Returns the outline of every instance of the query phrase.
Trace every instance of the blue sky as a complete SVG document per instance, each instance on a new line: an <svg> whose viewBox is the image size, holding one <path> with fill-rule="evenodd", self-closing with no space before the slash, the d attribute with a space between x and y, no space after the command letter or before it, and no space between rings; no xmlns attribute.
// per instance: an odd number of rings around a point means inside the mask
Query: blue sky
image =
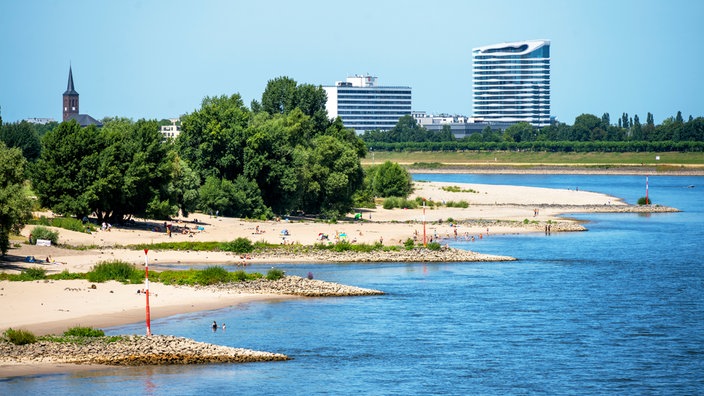
<svg viewBox="0 0 704 396"><path fill-rule="evenodd" d="M691 0L489 1L327 1L86 1L31 0L0 2L0 103L3 120L10 122L30 117L61 118L61 95L66 88L69 63L73 68L75 86L80 95L80 112L99 118L110 116L155 119L176 117L198 109L203 97L239 93L246 104L260 97L269 79L288 75L300 83L330 85L355 73L377 75L380 85L407 85L413 88L413 110L472 115L471 50L475 47L509 41L533 39L551 39L551 114L571 125L578 114L609 112L613 121L625 111L644 120L647 112L652 112L657 123L681 110L684 116L704 116L704 43L704 1Z"/></svg>

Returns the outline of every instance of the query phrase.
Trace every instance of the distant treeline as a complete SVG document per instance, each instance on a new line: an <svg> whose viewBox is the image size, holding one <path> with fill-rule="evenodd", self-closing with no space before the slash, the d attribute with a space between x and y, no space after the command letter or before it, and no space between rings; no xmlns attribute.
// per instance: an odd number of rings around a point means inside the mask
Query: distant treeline
<svg viewBox="0 0 704 396"><path fill-rule="evenodd" d="M522 150L556 152L588 152L592 151L607 152L678 151L704 151L704 117L690 118L685 123L679 111L676 116L667 118L659 125L654 125L652 113L648 113L646 123L642 124L637 115L632 118L625 113L619 118L616 125L612 125L609 114L605 113L601 118L590 114L583 114L577 117L573 126L557 122L542 128L536 128L525 122L514 124L503 130L493 129L488 125L482 132L472 134L462 139L455 138L447 125L440 131L430 131L420 125L410 116L403 117L394 128L388 131L368 131L360 136L369 149L377 151L445 151L468 150Z"/></svg>

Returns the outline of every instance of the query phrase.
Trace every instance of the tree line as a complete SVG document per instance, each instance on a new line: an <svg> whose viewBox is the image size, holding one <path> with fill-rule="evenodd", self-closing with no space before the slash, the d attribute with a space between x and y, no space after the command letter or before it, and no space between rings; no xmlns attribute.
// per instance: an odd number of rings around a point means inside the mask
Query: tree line
<svg viewBox="0 0 704 396"><path fill-rule="evenodd" d="M229 216L265 219L295 213L315 214L334 219L349 213L356 206L372 205L374 197L382 193L401 195L410 193L410 174L396 164L384 164L365 171L359 162L367 153L366 146L353 130L345 128L340 119L329 120L325 109L326 95L322 87L299 83L287 77L280 77L269 81L260 100L245 106L239 94L204 98L199 109L181 117L181 134L174 140L167 140L160 134L160 121L105 118L101 129L94 126L82 127L74 121L40 127L24 122L0 125L0 237L18 229L31 215L32 200L27 198L30 192L36 196L38 205L61 215L77 217L95 216L99 222L105 221L117 224L135 217L157 219L167 219L180 213L186 216L195 211ZM8 247L7 238L0 238L3 254ZM381 185L387 180L394 188Z"/></svg>
<svg viewBox="0 0 704 396"><path fill-rule="evenodd" d="M601 118L590 114L583 114L577 117L573 125L556 122L542 128L536 128L528 123L523 122L512 125L502 130L485 127L481 133L475 133L461 139L456 139L447 125L440 131L430 131L420 125L410 116L404 116L395 127L388 131L366 131L361 137L370 149L377 150L411 151L418 150L442 151L453 150L506 150L523 149L537 151L603 151L626 152L649 151L701 151L704 147L704 117L690 118L685 122L680 111L676 116L667 118L660 125L655 125L653 115L648 112L645 123L641 123L638 116L630 117L625 113L618 119L616 125L612 124L608 113L604 113Z"/></svg>

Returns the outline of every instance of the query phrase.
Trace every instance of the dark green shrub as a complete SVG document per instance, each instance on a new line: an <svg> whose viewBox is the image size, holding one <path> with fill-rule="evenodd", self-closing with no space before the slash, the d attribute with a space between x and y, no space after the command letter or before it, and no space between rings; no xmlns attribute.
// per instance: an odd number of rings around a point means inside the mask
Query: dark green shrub
<svg viewBox="0 0 704 396"><path fill-rule="evenodd" d="M411 250L414 248L415 244L412 238L408 238L404 243L404 246L406 250Z"/></svg>
<svg viewBox="0 0 704 396"><path fill-rule="evenodd" d="M234 272L231 274L233 280L241 282L241 281L245 281L249 278L248 277L247 273L243 270L239 270Z"/></svg>
<svg viewBox="0 0 704 396"><path fill-rule="evenodd" d="M155 273L153 279L157 280L162 283L168 285L194 285L197 271L190 269L189 270L179 271L172 271L172 270ZM151 275L149 279L152 279Z"/></svg>
<svg viewBox="0 0 704 396"><path fill-rule="evenodd" d="M637 202L638 205L648 205L652 204L652 202L648 196L647 200L646 197L640 197Z"/></svg>
<svg viewBox="0 0 704 396"><path fill-rule="evenodd" d="M267 280L277 280L283 278L285 275L284 271L280 269L274 268L272 268L267 272L266 277Z"/></svg>
<svg viewBox="0 0 704 396"><path fill-rule="evenodd" d="M398 207L399 207L400 198L394 197L389 197L385 199L384 198L383 207L385 209L392 209Z"/></svg>
<svg viewBox="0 0 704 396"><path fill-rule="evenodd" d="M14 330L10 328L3 333L4 338L8 341L16 345L22 345L31 344L37 342L36 336L32 333L28 331L24 330Z"/></svg>
<svg viewBox="0 0 704 396"><path fill-rule="evenodd" d="M129 282L135 277L139 275L139 271L131 264L121 261L102 262L93 267L93 269L86 274L86 279L92 282L99 282L99 283L111 280L114 280L122 282Z"/></svg>
<svg viewBox="0 0 704 396"><path fill-rule="evenodd" d="M50 240L53 246L58 243L59 232L53 231L43 226L36 226L32 231L30 240L30 244L36 244L37 239Z"/></svg>
<svg viewBox="0 0 704 396"><path fill-rule="evenodd" d="M431 242L427 244L427 248L430 250L435 251L439 251L441 248L441 244L437 242Z"/></svg>
<svg viewBox="0 0 704 396"><path fill-rule="evenodd" d="M195 280L197 284L204 285L210 285L220 283L227 283L230 279L230 274L223 267L217 266L208 267L200 271L196 272Z"/></svg>
<svg viewBox="0 0 704 396"><path fill-rule="evenodd" d="M469 203L467 201L463 200L459 201L447 201L446 203L446 207L452 207L465 208L469 207Z"/></svg>
<svg viewBox="0 0 704 396"><path fill-rule="evenodd" d="M33 268L28 268L22 271L19 278L24 281L36 280L40 280L46 278L46 270L42 268L36 267L31 267Z"/></svg>
<svg viewBox="0 0 704 396"><path fill-rule="evenodd" d="M240 253L249 253L254 250L254 246L251 241L247 238L240 237L232 241L226 242L221 244L221 250L226 251Z"/></svg>
<svg viewBox="0 0 704 396"><path fill-rule="evenodd" d="M64 332L64 336L88 337L101 337L105 335L104 331L100 329L95 329L88 327L83 327L78 326L71 328Z"/></svg>
<svg viewBox="0 0 704 396"><path fill-rule="evenodd" d="M48 279L59 280L63 280L84 279L86 275L79 273L71 273L66 269L61 272L61 273L49 275L47 277Z"/></svg>

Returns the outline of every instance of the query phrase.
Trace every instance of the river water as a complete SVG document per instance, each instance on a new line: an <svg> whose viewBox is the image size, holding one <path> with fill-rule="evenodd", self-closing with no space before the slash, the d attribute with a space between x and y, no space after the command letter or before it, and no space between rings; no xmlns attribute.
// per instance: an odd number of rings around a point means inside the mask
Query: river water
<svg viewBox="0 0 704 396"><path fill-rule="evenodd" d="M585 220L588 231L579 233L490 236L474 242L450 241L450 245L480 252L515 256L519 261L494 263L454 263L314 264L276 265L291 274L304 276L310 271L319 279L384 290L385 296L353 298L319 298L248 304L220 310L181 315L151 322L154 333L178 335L212 343L284 353L294 359L287 362L223 365L119 368L77 373L31 376L0 380L0 394L126 394L175 395L236 394L371 394L388 395L429 394L603 394L607 393L688 395L704 393L704 177L650 176L648 193L654 203L681 208L683 213L653 214L575 214L569 216ZM608 193L633 203L645 194L645 176L420 174L413 177L423 180L568 188ZM144 323L107 329L109 334L144 334ZM210 331L212 320L227 323L227 330ZM271 266L253 266L252 271L265 272Z"/></svg>

